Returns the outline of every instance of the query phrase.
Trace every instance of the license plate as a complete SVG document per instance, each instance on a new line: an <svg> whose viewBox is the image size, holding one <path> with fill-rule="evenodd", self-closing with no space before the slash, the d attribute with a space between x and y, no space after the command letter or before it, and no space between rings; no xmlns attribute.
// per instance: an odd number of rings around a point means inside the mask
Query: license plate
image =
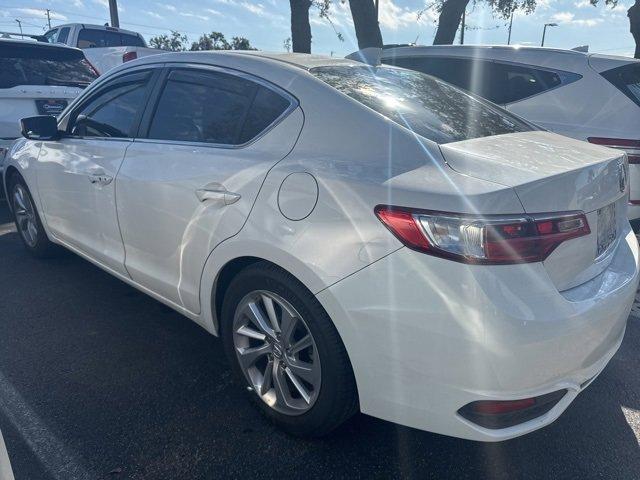
<svg viewBox="0 0 640 480"><path fill-rule="evenodd" d="M615 204L611 204L597 211L597 257L604 253L615 240L617 235L617 228Z"/></svg>
<svg viewBox="0 0 640 480"><path fill-rule="evenodd" d="M37 108L40 115L48 115L57 116L65 109L68 104L67 100L57 99L46 99L42 100L35 100Z"/></svg>

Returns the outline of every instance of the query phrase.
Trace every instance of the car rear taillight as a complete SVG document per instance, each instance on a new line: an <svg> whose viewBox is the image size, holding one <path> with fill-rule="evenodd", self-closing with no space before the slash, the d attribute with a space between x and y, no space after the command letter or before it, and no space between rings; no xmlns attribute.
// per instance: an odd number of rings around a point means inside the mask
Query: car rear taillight
<svg viewBox="0 0 640 480"><path fill-rule="evenodd" d="M629 164L640 164L640 140L594 137L589 137L588 140L591 143L608 147L622 150L627 153Z"/></svg>
<svg viewBox="0 0 640 480"><path fill-rule="evenodd" d="M625 151L627 154L629 165L640 165L640 140L597 137L589 137L587 140L591 143ZM636 205L640 205L640 199L629 198L629 203Z"/></svg>
<svg viewBox="0 0 640 480"><path fill-rule="evenodd" d="M124 53L122 58L123 62L124 63L133 60L137 59L137 52L135 51L129 51Z"/></svg>
<svg viewBox="0 0 640 480"><path fill-rule="evenodd" d="M421 252L465 263L478 264L506 264L540 262L545 260L557 246L568 240L590 234L590 229L585 215L581 212L571 212L551 215L547 214L514 216L497 215L475 216L436 212L383 205L375 207L375 213L385 226L403 243L408 247Z"/></svg>

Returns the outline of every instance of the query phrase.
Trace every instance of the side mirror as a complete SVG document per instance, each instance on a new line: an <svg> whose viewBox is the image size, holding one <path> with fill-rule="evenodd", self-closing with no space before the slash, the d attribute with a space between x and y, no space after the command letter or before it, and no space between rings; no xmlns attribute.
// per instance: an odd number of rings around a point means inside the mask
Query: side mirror
<svg viewBox="0 0 640 480"><path fill-rule="evenodd" d="M21 120L21 133L25 138L35 140L56 140L60 138L60 133L58 130L57 119L53 116L44 115L40 116L28 117Z"/></svg>

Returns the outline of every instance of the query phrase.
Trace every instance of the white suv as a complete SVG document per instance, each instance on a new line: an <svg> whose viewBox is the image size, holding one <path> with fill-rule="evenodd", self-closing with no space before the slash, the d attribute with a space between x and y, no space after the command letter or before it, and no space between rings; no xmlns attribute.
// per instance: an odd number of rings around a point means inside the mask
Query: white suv
<svg viewBox="0 0 640 480"><path fill-rule="evenodd" d="M383 49L382 62L433 75L479 95L544 128L563 135L625 150L629 157L631 180L629 217L636 226L640 225L640 114L640 61L629 58L546 48L511 46L395 46Z"/></svg>
<svg viewBox="0 0 640 480"><path fill-rule="evenodd" d="M20 136L20 119L26 116L39 115L57 115L98 75L85 58L81 50L60 45L52 45L40 42L4 39L0 39L0 176L2 172L5 154L15 139Z"/></svg>

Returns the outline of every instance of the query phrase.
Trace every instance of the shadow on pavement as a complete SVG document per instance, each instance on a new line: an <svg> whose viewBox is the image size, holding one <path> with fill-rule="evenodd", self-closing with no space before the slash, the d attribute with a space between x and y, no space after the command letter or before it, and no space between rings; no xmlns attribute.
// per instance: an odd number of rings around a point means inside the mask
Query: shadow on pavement
<svg viewBox="0 0 640 480"><path fill-rule="evenodd" d="M308 442L289 437L270 426L245 399L245 392L232 383L220 342L186 319L70 253L49 261L39 261L26 256L14 231L0 235L0 282L3 299L0 303L0 428L4 434L16 479L128 478L236 478L254 474L261 478L483 478L498 479L581 478L640 478L637 415L634 433L620 407L640 410L639 392L640 330L637 320L631 319L623 346L606 370L553 425L522 438L498 444L474 443L409 429L359 415L329 438ZM0 225L5 216L0 205Z"/></svg>

